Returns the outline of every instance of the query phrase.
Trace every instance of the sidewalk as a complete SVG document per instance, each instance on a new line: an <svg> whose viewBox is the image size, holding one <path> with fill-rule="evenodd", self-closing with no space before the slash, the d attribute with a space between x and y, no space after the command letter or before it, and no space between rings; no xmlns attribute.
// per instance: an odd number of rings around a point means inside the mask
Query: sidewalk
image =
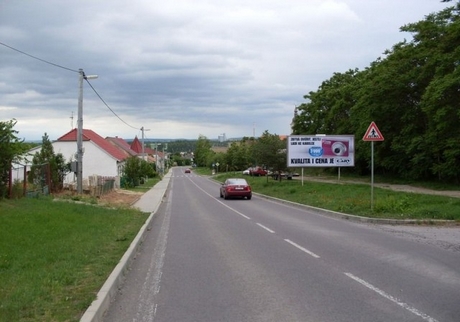
<svg viewBox="0 0 460 322"><path fill-rule="evenodd" d="M124 276L136 254L137 250L141 245L150 226L152 220L155 214L158 210L166 193L171 177L172 172L168 171L161 181L141 196L139 200L133 204L132 208L137 208L144 212L150 213L150 215L125 253L104 284L98 293L96 299L86 311L79 322L97 322L102 321L104 314L107 310L111 302L124 281Z"/></svg>
<svg viewBox="0 0 460 322"><path fill-rule="evenodd" d="M151 212L156 212L163 198L170 181L171 175L171 171L167 171L169 172L163 177L163 179L141 196L139 200L134 203L132 207L137 208L144 212L153 213Z"/></svg>

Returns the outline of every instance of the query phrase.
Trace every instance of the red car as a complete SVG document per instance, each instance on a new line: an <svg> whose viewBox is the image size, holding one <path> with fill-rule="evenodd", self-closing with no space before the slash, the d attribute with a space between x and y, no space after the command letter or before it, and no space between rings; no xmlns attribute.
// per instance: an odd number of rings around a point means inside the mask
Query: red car
<svg viewBox="0 0 460 322"><path fill-rule="evenodd" d="M191 170L189 169L185 169L185 171L183 172L187 173L191 173Z"/></svg>
<svg viewBox="0 0 460 322"><path fill-rule="evenodd" d="M250 175L253 176L263 176L267 175L267 171L263 169L260 167L255 167L257 168L252 168L249 172Z"/></svg>
<svg viewBox="0 0 460 322"><path fill-rule="evenodd" d="M229 178L221 185L220 190L220 197L225 199L229 199L231 197L238 197L247 198L249 201L252 197L252 190L250 186L245 179L237 178Z"/></svg>

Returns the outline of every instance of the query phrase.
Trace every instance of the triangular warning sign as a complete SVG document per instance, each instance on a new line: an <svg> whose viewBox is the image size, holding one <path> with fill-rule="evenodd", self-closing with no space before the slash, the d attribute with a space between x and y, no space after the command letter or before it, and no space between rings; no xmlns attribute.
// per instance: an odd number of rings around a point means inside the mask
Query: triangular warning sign
<svg viewBox="0 0 460 322"><path fill-rule="evenodd" d="M380 131L375 123L376 122L371 122L364 136L363 137L363 141L384 141L384 138Z"/></svg>

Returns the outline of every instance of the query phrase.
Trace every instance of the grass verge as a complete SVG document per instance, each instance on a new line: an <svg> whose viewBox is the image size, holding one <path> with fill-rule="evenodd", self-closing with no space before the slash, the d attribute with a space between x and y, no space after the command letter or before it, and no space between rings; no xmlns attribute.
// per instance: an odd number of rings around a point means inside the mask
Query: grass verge
<svg viewBox="0 0 460 322"><path fill-rule="evenodd" d="M135 187L127 188L125 189L127 190L137 192L145 192L147 191L160 181L161 181L161 178L157 176L157 177L147 179L140 185Z"/></svg>
<svg viewBox="0 0 460 322"><path fill-rule="evenodd" d="M0 321L77 321L95 298L97 293L132 241L149 215L132 209L111 209L82 204L53 201L49 196L31 199L25 198L18 200L4 200L0 202Z"/></svg>
<svg viewBox="0 0 460 322"><path fill-rule="evenodd" d="M215 176L215 180L222 181L229 177L245 177L255 192L270 196L303 204L353 215L375 218L400 219L411 219L426 222L438 220L452 220L460 222L460 199L449 197L392 191L374 187L373 207L371 207L371 189L369 185L344 183L326 183L307 181L302 185L301 180L288 180L276 181L270 178L244 176L239 173L226 173Z"/></svg>

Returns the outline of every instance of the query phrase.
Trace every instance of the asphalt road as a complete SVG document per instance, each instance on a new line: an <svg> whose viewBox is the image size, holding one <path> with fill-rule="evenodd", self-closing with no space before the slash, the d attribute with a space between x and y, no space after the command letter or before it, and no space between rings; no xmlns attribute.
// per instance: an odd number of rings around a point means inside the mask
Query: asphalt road
<svg viewBox="0 0 460 322"><path fill-rule="evenodd" d="M250 200L224 200L219 198L218 184L206 178L183 173L180 168L174 168L166 200L159 209L139 254L134 261L124 283L105 317L105 321L175 321L213 322L224 321L302 321L327 322L341 321L460 321L460 254L434 244L428 244L405 238L400 238L388 229L329 217L255 196Z"/></svg>

